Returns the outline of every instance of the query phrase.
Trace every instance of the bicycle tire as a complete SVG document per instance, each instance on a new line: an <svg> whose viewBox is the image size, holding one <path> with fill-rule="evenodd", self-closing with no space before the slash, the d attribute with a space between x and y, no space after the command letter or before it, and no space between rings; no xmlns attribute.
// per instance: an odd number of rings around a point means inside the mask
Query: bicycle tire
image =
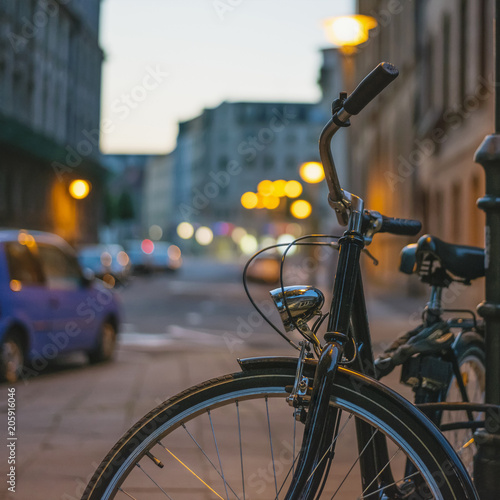
<svg viewBox="0 0 500 500"><path fill-rule="evenodd" d="M486 376L484 341L477 333L467 332L462 335L457 346L456 351L458 362L468 397L470 403L484 403ZM477 447L472 440L474 431L470 429L458 429L444 433L463 462L471 477L473 473L473 458L477 451ZM446 402L455 402L463 400L454 375L446 392ZM467 412L462 411L444 412L441 423L446 424L468 420ZM480 420L482 415L475 415L476 419Z"/></svg>
<svg viewBox="0 0 500 500"><path fill-rule="evenodd" d="M81 500L106 500L114 498L131 498L139 500L198 498L275 498L284 497L283 478L290 475L300 443L300 436L291 443L288 431L303 426L293 416L293 410L284 399L293 384L295 374L292 367L245 371L210 380L185 391L164 402L145 416L122 437L102 461L86 488ZM338 406L345 418L336 437L335 460L342 452L350 456L343 462L334 462L322 498L338 498L331 493L341 486L339 498L366 498L360 490L360 479L351 475L358 461L356 441L343 430L359 418L372 425L377 431L390 436L391 462L383 466L396 470L399 465L403 474L407 457L414 463L425 483L415 482L419 489L407 498L433 498L447 500L477 499L476 493L460 461L434 425L406 400L381 384L349 370L340 368L336 377L331 404ZM292 422L280 421L270 424L270 405L274 410L283 411ZM250 434L243 433L241 426L243 419L251 425ZM350 465L352 470L340 480L338 473ZM230 441L228 430L235 431L235 439ZM312 377L311 369L306 367L305 376ZM202 452L200 444L212 445ZM192 485L179 484L188 478ZM228 456L222 450L228 444ZM243 459L243 450L251 452ZM401 460L395 459L402 449ZM165 478L159 478L159 473L165 473ZM188 465L187 457L194 458ZM190 457L196 451L198 456Z"/></svg>

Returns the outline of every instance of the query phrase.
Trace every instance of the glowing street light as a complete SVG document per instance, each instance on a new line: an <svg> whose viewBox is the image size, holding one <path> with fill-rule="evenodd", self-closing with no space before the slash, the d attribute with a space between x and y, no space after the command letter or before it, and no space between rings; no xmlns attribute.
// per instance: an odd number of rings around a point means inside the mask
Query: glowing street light
<svg viewBox="0 0 500 500"><path fill-rule="evenodd" d="M324 178L324 171L321 163L317 162L308 162L302 164L299 171L300 177L306 182L311 184L315 184L321 182Z"/></svg>
<svg viewBox="0 0 500 500"><path fill-rule="evenodd" d="M180 238L185 239L190 239L193 235L194 233L194 229L193 225L188 222L181 222L177 227L177 233Z"/></svg>
<svg viewBox="0 0 500 500"><path fill-rule="evenodd" d="M269 196L273 194L274 187L273 186L273 182L269 180L264 180L259 183L257 187L258 189L258 193L264 196Z"/></svg>
<svg viewBox="0 0 500 500"><path fill-rule="evenodd" d="M248 209L252 209L257 207L258 201L259 199L257 194L252 192L245 192L241 197L241 203L244 208Z"/></svg>
<svg viewBox="0 0 500 500"><path fill-rule="evenodd" d="M290 209L291 213L295 218L300 219L304 219L310 216L312 212L312 207L310 203L305 200L297 200L292 203Z"/></svg>
<svg viewBox="0 0 500 500"><path fill-rule="evenodd" d="M286 183L284 190L287 197L292 198L296 198L302 194L302 190L303 190L302 186L299 181L293 180L291 180Z"/></svg>
<svg viewBox="0 0 500 500"><path fill-rule="evenodd" d="M196 231L195 234L195 238L199 245L206 246L210 244L213 240L213 234L212 230L208 227L204 226L200 226Z"/></svg>
<svg viewBox="0 0 500 500"><path fill-rule="evenodd" d="M80 179L78 179L71 182L69 186L69 192L72 197L76 199L83 199L87 197L90 191L91 187L90 182Z"/></svg>
<svg viewBox="0 0 500 500"><path fill-rule="evenodd" d="M273 182L273 195L280 198L286 196L285 189L287 183L284 179L279 179Z"/></svg>
<svg viewBox="0 0 500 500"><path fill-rule="evenodd" d="M323 23L326 34L329 41L340 48L347 53L356 51L355 47L367 41L369 37L369 31L377 26L377 22L373 17L361 15L352 15L350 16L339 16L326 19Z"/></svg>
<svg viewBox="0 0 500 500"><path fill-rule="evenodd" d="M280 200L278 197L274 196L270 195L272 196L267 196L263 198L263 203L265 208L272 210L278 208L280 204Z"/></svg>

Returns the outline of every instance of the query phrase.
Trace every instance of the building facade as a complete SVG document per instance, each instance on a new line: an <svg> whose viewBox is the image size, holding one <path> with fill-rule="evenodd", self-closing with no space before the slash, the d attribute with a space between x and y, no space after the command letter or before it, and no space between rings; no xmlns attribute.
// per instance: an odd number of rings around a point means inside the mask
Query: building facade
<svg viewBox="0 0 500 500"><path fill-rule="evenodd" d="M101 70L103 54L98 42L100 0L0 0L0 225L53 231L75 244L95 240L100 216L103 171L99 163L99 137ZM74 200L68 193L69 183L76 178L89 180L93 188L85 200Z"/></svg>
<svg viewBox="0 0 500 500"><path fill-rule="evenodd" d="M150 157L145 167L143 186L143 208L142 213L143 227L148 230L153 226L159 226L161 229L165 238L171 240L175 233L174 210L174 200L176 189L174 183L174 163L172 154L168 154Z"/></svg>
<svg viewBox="0 0 500 500"><path fill-rule="evenodd" d="M174 195L176 208L175 215L176 222L187 221L210 225L222 221L253 228L258 235L272 217L286 219L286 213L277 211L273 214L266 210L249 210L242 207L240 200L242 195L248 191L256 192L258 183L263 180L299 180L299 167L305 161L319 161L318 144L319 134L328 116L321 107L312 104L267 102L225 102L213 109L207 109L199 116L189 121L180 123L176 149L173 154L176 191ZM323 186L314 186L321 191L313 193L320 203L318 210L325 214L326 192Z"/></svg>
<svg viewBox="0 0 500 500"><path fill-rule="evenodd" d="M359 13L374 16L379 22L365 45L360 47L355 57L355 78L358 82L380 61L391 61L400 69L400 76L354 120L351 128L352 162L362 182L356 187L366 201L366 206L390 216L419 218L423 223L423 232L432 234L452 243L484 246L484 213L476 207L476 201L484 192L484 173L482 167L474 163L474 153L486 135L493 131L493 0L423 0L415 1L358 0ZM382 264L374 273L378 280L393 287L403 286L407 279L398 275L396 264L401 247L406 243L401 237L380 236L371 249ZM482 284L478 283L472 291L476 301L482 298Z"/></svg>

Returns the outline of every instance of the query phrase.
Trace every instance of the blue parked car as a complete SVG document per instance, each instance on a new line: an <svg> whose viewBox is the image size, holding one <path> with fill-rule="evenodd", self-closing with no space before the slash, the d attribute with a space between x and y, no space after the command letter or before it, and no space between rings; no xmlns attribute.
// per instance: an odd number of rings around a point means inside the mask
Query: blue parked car
<svg viewBox="0 0 500 500"><path fill-rule="evenodd" d="M61 354L73 351L86 351L91 364L112 359L115 346L120 316L119 307L115 293L98 280L86 278L83 274L74 250L62 238L49 233L19 230L1 230L0 238L0 380L14 382L21 378L28 378L35 375Z"/></svg>

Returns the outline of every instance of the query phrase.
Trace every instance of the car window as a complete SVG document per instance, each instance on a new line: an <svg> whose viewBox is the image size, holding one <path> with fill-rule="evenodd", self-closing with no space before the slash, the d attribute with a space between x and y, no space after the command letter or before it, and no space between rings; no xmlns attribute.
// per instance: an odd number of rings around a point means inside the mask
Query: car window
<svg viewBox="0 0 500 500"><path fill-rule="evenodd" d="M51 245L39 244L38 250L43 271L48 287L52 289L75 290L81 287L82 283L82 274L76 258L63 252L60 248Z"/></svg>
<svg viewBox="0 0 500 500"><path fill-rule="evenodd" d="M10 280L19 280L23 285L36 284L43 284L43 275L39 263L28 247L17 242L9 242L5 244Z"/></svg>

